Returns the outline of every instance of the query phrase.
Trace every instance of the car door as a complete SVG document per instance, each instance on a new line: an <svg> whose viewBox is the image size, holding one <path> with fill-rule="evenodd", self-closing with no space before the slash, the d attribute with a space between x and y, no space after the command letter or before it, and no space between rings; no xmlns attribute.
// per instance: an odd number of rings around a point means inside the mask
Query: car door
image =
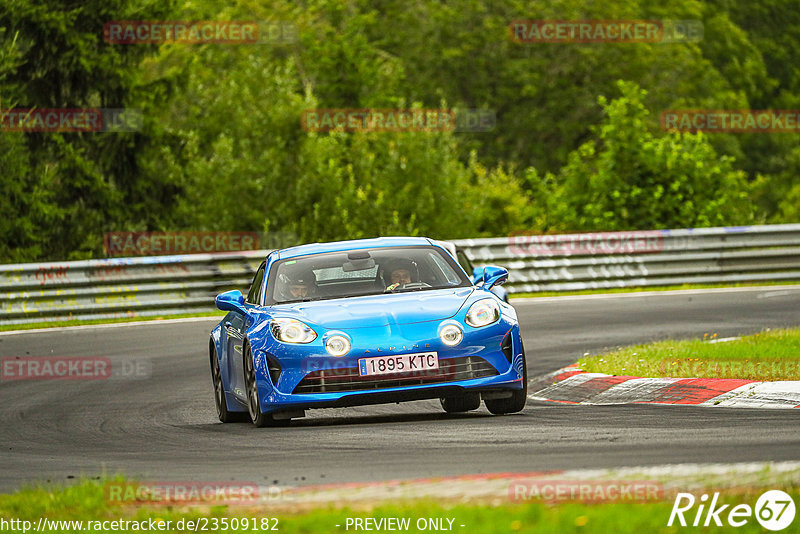
<svg viewBox="0 0 800 534"><path fill-rule="evenodd" d="M229 365L231 381L231 386L235 394L243 399L247 398L246 393L243 362L243 346L247 329L251 326L250 319L245 315L238 313L232 313L230 318L225 324L228 342ZM260 301L265 269L265 262L262 262L255 275L249 291L245 299L245 307L257 306Z"/></svg>

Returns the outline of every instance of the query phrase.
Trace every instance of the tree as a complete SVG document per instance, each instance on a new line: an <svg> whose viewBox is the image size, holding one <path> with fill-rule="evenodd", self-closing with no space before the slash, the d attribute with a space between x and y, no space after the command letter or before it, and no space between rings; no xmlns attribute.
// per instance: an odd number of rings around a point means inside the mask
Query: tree
<svg viewBox="0 0 800 534"><path fill-rule="evenodd" d="M559 211L556 218L561 230L609 230L698 227L745 224L752 218L744 172L734 169L732 158L718 155L702 133L669 133L657 138L648 128L648 112L643 103L646 93L634 83L621 81L617 84L623 96L610 102L603 97L597 99L607 116L596 130L597 140L587 141L571 154L568 163L559 173L555 202Z"/></svg>
<svg viewBox="0 0 800 534"><path fill-rule="evenodd" d="M34 224L40 246L30 248L6 234L1 239L10 239L1 249L15 249L14 257L32 259L90 258L102 250L103 232L116 225L127 225L138 219L156 216L167 211L174 199L175 190L150 181L138 171L137 154L148 140L140 133L84 133L29 132L12 134L18 138L4 141L14 146L5 163L5 188L29 198L18 200L19 206L46 200L48 219ZM159 19L171 12L172 2L143 3L135 0L93 0L67 4L53 0L8 0L0 4L0 28L4 28L0 50L5 50L13 38L13 68L5 67L0 78L0 96L19 108L132 108L135 90L140 80L139 62L156 48L152 46L114 46L103 42L103 26L107 21L123 19ZM39 196L35 192L45 190L46 194Z"/></svg>
<svg viewBox="0 0 800 534"><path fill-rule="evenodd" d="M447 238L502 234L523 224L526 207L525 195L513 176L498 169L487 170L474 159L471 165L458 161L457 135L449 132L305 132L299 123L303 111L321 107L311 84L302 86L300 68L293 57L282 57L279 49L261 49L258 55L245 46L164 52L155 62L171 62L170 54L193 56L177 60L187 66L187 82L183 92L175 94L156 121L167 126L165 136L176 142L148 149L141 157L152 180L181 184L185 192L174 216L181 226L193 229L292 233L301 241L348 239L385 235L426 235ZM222 68L236 73L236 77L219 77ZM411 107L399 101L398 107Z"/></svg>

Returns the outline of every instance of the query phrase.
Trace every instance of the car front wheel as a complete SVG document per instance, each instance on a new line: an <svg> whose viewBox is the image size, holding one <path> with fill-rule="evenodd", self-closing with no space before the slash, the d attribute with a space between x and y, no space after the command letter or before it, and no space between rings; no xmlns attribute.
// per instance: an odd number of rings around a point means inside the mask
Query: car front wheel
<svg viewBox="0 0 800 534"><path fill-rule="evenodd" d="M243 422L248 420L248 414L245 412L233 412L228 410L219 362L217 356L216 349L212 347L210 356L211 360L211 371L214 390L216 410L219 419L222 423Z"/></svg>
<svg viewBox="0 0 800 534"><path fill-rule="evenodd" d="M460 413L478 409L480 405L480 395L475 393L470 393L461 395L441 398L440 401L443 408L447 413Z"/></svg>

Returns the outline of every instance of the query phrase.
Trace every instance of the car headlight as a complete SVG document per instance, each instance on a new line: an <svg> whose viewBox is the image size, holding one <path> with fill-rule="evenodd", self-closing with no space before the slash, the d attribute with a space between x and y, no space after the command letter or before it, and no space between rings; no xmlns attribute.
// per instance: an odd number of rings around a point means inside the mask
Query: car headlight
<svg viewBox="0 0 800 534"><path fill-rule="evenodd" d="M337 357L345 355L350 350L351 346L350 341L345 337L341 335L332 335L326 340L325 346L328 353Z"/></svg>
<svg viewBox="0 0 800 534"><path fill-rule="evenodd" d="M277 318L272 320L270 326L273 336L280 341L288 343L308 343L314 340L317 336L316 332L303 322L294 319L284 318Z"/></svg>
<svg viewBox="0 0 800 534"><path fill-rule="evenodd" d="M451 323L442 327L439 333L441 341L446 345L450 346L454 346L459 344L463 338L463 332L459 326Z"/></svg>
<svg viewBox="0 0 800 534"><path fill-rule="evenodd" d="M488 325L498 320L500 316L500 310L498 304L492 299L481 299L472 304L467 313L464 321L469 325L475 327L480 327Z"/></svg>

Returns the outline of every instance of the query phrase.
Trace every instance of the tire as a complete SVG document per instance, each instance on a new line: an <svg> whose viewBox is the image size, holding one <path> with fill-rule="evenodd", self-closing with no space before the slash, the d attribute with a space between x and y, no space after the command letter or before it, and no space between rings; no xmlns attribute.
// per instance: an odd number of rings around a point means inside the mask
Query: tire
<svg viewBox="0 0 800 534"><path fill-rule="evenodd" d="M459 413L466 412L478 409L480 406L480 395L476 393L469 393L457 396L447 397L439 399L444 410L448 413Z"/></svg>
<svg viewBox="0 0 800 534"><path fill-rule="evenodd" d="M245 378L248 401L248 414L251 421L256 427L264 427L285 426L290 423L290 419L283 419L277 420L273 418L271 414L265 414L261 412L256 382L256 377L254 367L254 358L251 350L249 344L245 344L244 357L244 366Z"/></svg>
<svg viewBox="0 0 800 534"><path fill-rule="evenodd" d="M211 367L212 383L214 387L215 404L217 413L219 420L223 423L243 422L250 421L247 412L233 412L228 410L221 374L219 363L215 349L212 344L210 356L211 362Z"/></svg>
<svg viewBox="0 0 800 534"><path fill-rule="evenodd" d="M484 400L485 406L492 414L499 415L521 412L524 408L527 400L527 387L528 377L526 359L523 345L522 364L523 362L523 387L519 390L514 390L511 397L499 399L488 399Z"/></svg>

